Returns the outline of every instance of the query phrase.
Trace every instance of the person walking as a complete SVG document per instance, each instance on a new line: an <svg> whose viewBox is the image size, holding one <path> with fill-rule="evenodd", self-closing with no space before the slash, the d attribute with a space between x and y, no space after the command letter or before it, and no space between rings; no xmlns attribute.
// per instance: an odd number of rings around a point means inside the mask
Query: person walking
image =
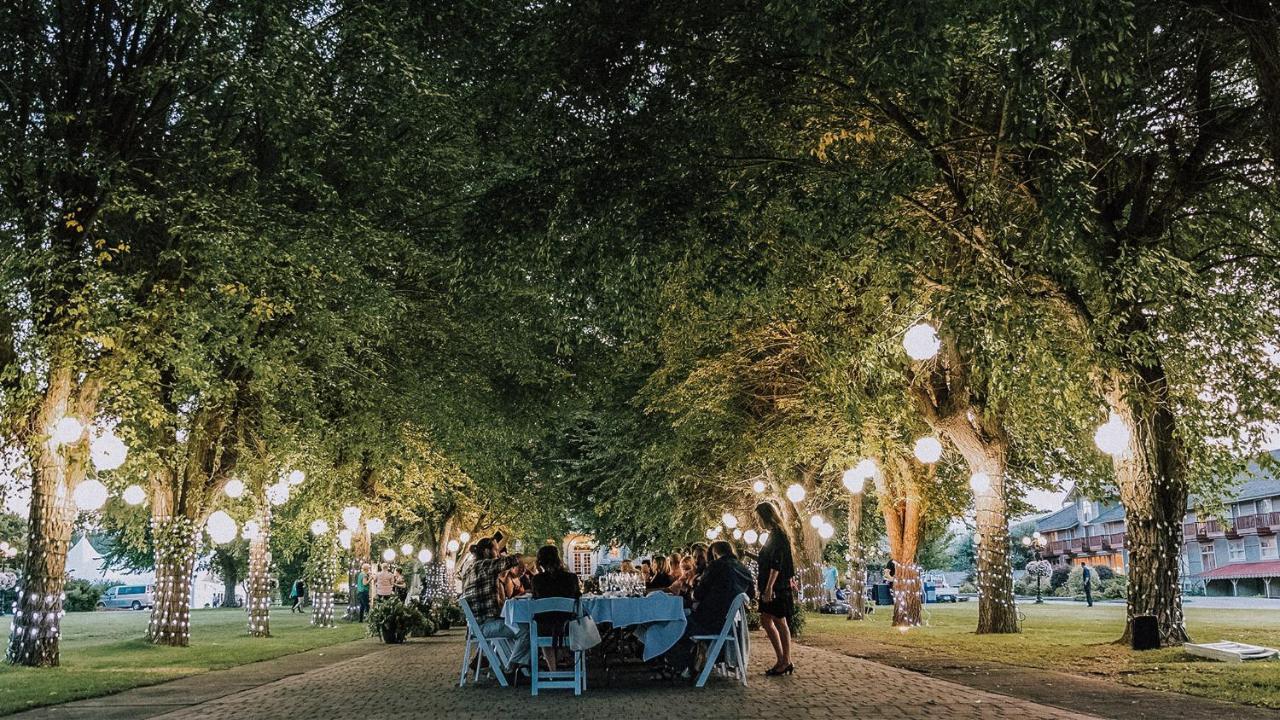
<svg viewBox="0 0 1280 720"><path fill-rule="evenodd" d="M299 576L291 586L290 597L292 599L291 614L295 612L306 614L303 605L306 595L306 585L303 579Z"/></svg>
<svg viewBox="0 0 1280 720"><path fill-rule="evenodd" d="M769 531L769 539L758 555L758 572L759 610L761 617L761 624L775 652L776 660L774 665L766 671L765 676L775 676L792 673L795 669L791 659L791 642L789 619L794 614L794 598L790 582L795 574L791 540L776 506L766 501L756 506L756 513L763 529Z"/></svg>
<svg viewBox="0 0 1280 720"><path fill-rule="evenodd" d="M1085 560L1081 560L1082 576L1084 591L1088 608L1093 606L1092 593L1092 583L1094 574L1091 568Z"/></svg>

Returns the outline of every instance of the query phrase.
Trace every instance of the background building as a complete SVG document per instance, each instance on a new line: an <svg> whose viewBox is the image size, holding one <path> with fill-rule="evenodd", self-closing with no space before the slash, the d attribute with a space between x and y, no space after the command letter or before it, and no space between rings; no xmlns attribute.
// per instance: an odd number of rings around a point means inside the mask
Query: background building
<svg viewBox="0 0 1280 720"><path fill-rule="evenodd" d="M1183 579L1188 586L1203 587L1207 595L1226 595L1280 597L1280 558L1277 535L1280 531L1280 478L1253 463L1237 481L1235 492L1226 504L1226 520L1197 516L1193 497L1184 521ZM1049 541L1043 555L1057 565L1078 564L1082 558L1091 565L1107 566L1119 573L1127 570L1128 554L1125 548L1125 510L1114 500L1091 500L1072 489L1061 509L1036 520L1036 528ZM1280 463L1280 449L1271 453L1272 459Z"/></svg>

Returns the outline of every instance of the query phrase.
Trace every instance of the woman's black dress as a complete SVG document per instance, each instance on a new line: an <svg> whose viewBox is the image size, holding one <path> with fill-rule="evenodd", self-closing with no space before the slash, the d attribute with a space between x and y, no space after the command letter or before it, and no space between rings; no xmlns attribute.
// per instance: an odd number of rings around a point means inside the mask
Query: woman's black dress
<svg viewBox="0 0 1280 720"><path fill-rule="evenodd" d="M776 617L789 619L794 612L794 597L790 581L795 574L791 547L789 540L785 534L778 532L772 532L767 543L761 550L758 556L758 589L762 598L771 570L778 570L778 576L773 586L773 599L769 603L761 599L759 603L759 612Z"/></svg>

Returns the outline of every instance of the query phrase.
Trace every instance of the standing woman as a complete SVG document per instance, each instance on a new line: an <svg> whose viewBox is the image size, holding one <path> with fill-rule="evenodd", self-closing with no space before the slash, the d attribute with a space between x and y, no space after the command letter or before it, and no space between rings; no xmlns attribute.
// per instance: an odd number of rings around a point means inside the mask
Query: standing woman
<svg viewBox="0 0 1280 720"><path fill-rule="evenodd" d="M791 674L794 669L791 659L791 640L788 622L794 611L794 599L791 587L791 580L795 573L790 539L776 506L769 502L763 502L756 506L756 513L764 530L769 531L769 539L758 555L759 610L763 627L776 655L776 664L764 674L768 676Z"/></svg>

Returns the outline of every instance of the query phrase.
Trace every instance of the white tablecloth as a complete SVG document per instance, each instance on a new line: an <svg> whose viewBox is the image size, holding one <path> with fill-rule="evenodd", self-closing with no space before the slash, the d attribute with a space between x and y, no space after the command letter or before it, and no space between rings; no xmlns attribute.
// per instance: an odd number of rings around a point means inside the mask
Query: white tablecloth
<svg viewBox="0 0 1280 720"><path fill-rule="evenodd" d="M636 635L644 645L644 660L650 660L664 653L674 645L683 634L687 623L682 598L661 592L644 597L626 597L614 598L599 596L583 596L582 606L598 625L610 624L614 627L633 627ZM507 601L503 606L502 615L505 625L518 632L520 625L529 623L531 619L531 599L522 597Z"/></svg>

